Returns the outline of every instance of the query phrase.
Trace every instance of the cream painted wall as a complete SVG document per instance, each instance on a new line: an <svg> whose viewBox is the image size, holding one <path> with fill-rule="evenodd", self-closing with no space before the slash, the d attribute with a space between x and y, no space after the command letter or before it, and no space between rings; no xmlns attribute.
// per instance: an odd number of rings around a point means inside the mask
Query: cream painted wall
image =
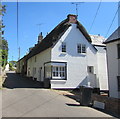
<svg viewBox="0 0 120 119"><path fill-rule="evenodd" d="M22 58L21 61L20 59L18 63L17 61L17 68L16 73L22 73L22 68L24 64L24 62Z"/></svg>
<svg viewBox="0 0 120 119"><path fill-rule="evenodd" d="M109 86L110 97L119 98L120 98L120 92L118 92L117 82L118 70L118 63L119 65L118 61L119 61L117 57L118 57L117 54L117 44L120 43L120 41L118 42L117 40L116 42L112 42L107 44L107 54L108 68L108 72Z"/></svg>
<svg viewBox="0 0 120 119"><path fill-rule="evenodd" d="M67 62L67 80L65 81L61 81L61 84L59 80L54 81L53 79L51 82L51 88L75 88L80 85L88 85L88 82L92 82L91 83L90 85L98 88L99 84L93 84L93 81L91 81L89 76L88 75L87 70L87 66L94 66L94 72L97 76L98 73L97 68L97 61L96 50L86 39L79 30L80 29L76 28L76 24L72 24L69 28L64 34L53 48L52 51L51 60L54 61L62 61ZM87 52L86 54L78 54L77 51L77 43L86 44ZM63 41L66 42L67 49L67 53L62 53L61 50L61 44Z"/></svg>
<svg viewBox="0 0 120 119"><path fill-rule="evenodd" d="M50 48L32 57L28 60L27 71L27 77L28 75L28 70L30 67L30 76L36 78L37 78L38 81L43 81L44 79L44 63L50 61L51 61L51 49ZM33 68L36 68L36 74L33 74ZM35 56L36 58L36 63L35 60ZM41 68L41 72L40 74L40 70ZM41 77L40 75L41 73Z"/></svg>

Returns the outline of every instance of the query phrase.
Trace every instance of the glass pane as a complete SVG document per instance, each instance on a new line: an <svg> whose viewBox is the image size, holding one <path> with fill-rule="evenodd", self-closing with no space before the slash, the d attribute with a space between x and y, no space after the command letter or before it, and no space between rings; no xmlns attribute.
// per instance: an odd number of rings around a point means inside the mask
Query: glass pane
<svg viewBox="0 0 120 119"><path fill-rule="evenodd" d="M81 44L78 44L77 47L77 52L80 53L81 53Z"/></svg>
<svg viewBox="0 0 120 119"><path fill-rule="evenodd" d="M86 46L84 45L82 45L82 53L86 53Z"/></svg>
<svg viewBox="0 0 120 119"><path fill-rule="evenodd" d="M62 43L62 52L66 52L66 43Z"/></svg>
<svg viewBox="0 0 120 119"><path fill-rule="evenodd" d="M58 71L58 67L56 67L56 71Z"/></svg>

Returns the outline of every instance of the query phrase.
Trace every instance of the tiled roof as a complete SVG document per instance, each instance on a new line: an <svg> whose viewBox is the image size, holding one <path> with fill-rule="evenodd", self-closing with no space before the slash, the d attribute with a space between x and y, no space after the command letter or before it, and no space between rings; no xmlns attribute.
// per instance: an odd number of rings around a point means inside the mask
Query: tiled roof
<svg viewBox="0 0 120 119"><path fill-rule="evenodd" d="M54 46L61 37L65 32L71 25L68 21L68 18L66 19L56 26L43 40L34 47L33 48L29 53L28 55L28 59L37 54L49 48ZM91 42L91 39L85 28L81 25L83 24L79 24L81 23L77 21L77 23L76 21L77 27L82 33L89 42Z"/></svg>
<svg viewBox="0 0 120 119"><path fill-rule="evenodd" d="M92 45L102 46L106 46L106 45L102 43L106 40L102 35L101 37L98 33L98 35L90 35L92 41Z"/></svg>
<svg viewBox="0 0 120 119"><path fill-rule="evenodd" d="M104 43L107 43L112 42L118 40L120 40L120 25L108 38Z"/></svg>

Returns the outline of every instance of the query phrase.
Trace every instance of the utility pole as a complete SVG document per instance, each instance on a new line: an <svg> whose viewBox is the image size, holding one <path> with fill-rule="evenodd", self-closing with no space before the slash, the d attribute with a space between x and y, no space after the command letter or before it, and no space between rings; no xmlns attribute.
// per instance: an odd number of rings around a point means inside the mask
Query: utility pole
<svg viewBox="0 0 120 119"><path fill-rule="evenodd" d="M12 62L13 60L13 55L12 57Z"/></svg>
<svg viewBox="0 0 120 119"><path fill-rule="evenodd" d="M76 15L78 18L78 5L82 4L80 3L85 3L83 2L72 2L72 4L74 4L76 8Z"/></svg>
<svg viewBox="0 0 120 119"><path fill-rule="evenodd" d="M19 52L19 56L18 60L20 60L20 47L18 48Z"/></svg>

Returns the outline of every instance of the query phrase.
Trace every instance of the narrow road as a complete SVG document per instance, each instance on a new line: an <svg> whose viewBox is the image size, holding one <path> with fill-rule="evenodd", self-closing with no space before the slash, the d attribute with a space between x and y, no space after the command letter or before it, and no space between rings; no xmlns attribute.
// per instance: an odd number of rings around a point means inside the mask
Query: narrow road
<svg viewBox="0 0 120 119"><path fill-rule="evenodd" d="M10 73L4 83L5 87L9 87L8 88L4 88L2 92L2 117L112 117L109 115L104 113L89 107L81 106L75 101L69 98L62 95L51 89L45 89L41 88L41 85L38 89L38 83L37 81L35 85L34 83L36 82L26 79L25 79L14 73Z"/></svg>
<svg viewBox="0 0 120 119"><path fill-rule="evenodd" d="M43 86L40 82L34 81L30 78L24 77L19 74L17 74L12 71L11 71L6 74L7 76L7 77L4 82L3 85L4 88L14 89L15 88L42 88Z"/></svg>

